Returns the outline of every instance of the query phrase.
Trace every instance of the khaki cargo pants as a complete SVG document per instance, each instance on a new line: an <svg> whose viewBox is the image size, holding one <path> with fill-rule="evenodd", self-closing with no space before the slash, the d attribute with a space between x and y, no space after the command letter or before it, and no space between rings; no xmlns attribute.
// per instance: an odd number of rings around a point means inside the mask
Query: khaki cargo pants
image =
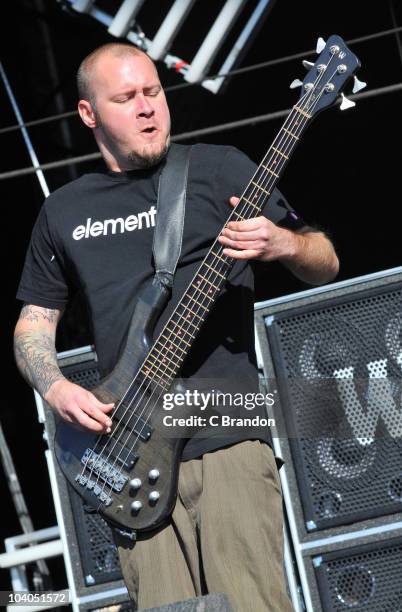
<svg viewBox="0 0 402 612"><path fill-rule="evenodd" d="M222 592L227 594L234 612L291 612L292 607L286 592L283 571L283 553L282 500L278 474L272 450L265 443L255 440L243 442L206 454L201 458L183 462L180 470L177 502L169 524L152 536L134 543L115 532L123 575L131 598L140 609L180 601L210 592Z"/></svg>

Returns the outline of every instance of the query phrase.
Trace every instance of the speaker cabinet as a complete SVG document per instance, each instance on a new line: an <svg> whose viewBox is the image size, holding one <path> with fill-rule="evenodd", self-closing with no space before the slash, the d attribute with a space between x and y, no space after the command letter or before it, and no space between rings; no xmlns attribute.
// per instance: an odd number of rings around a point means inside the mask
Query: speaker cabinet
<svg viewBox="0 0 402 612"><path fill-rule="evenodd" d="M337 575L334 567L341 567L344 558L346 567L359 566L354 550L366 535L372 537L372 552L367 552L372 574L383 575L373 559L386 558L380 551L389 544L389 559L384 566L390 568L397 556L402 563L401 548L393 548L395 540L376 546L377 538L397 536L402 526L402 268L334 284L256 305L255 316L259 361L267 390L275 393L275 404L267 409L269 417L276 421L272 431L274 451L286 461L280 472L292 542L305 593L311 589L312 610L381 609L376 605L388 605L377 590L375 596L364 596L369 580L362 570ZM399 576L395 560L395 570L388 570L391 582ZM343 542L340 551L332 553L331 547ZM314 571L306 571L314 556ZM367 597L366 607L358 606ZM378 588L380 578L372 578ZM392 589L400 591L396 581Z"/></svg>

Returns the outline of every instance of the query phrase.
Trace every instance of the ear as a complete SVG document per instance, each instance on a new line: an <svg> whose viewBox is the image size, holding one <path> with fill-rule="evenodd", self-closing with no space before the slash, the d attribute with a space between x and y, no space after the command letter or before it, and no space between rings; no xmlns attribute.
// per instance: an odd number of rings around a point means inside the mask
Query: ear
<svg viewBox="0 0 402 612"><path fill-rule="evenodd" d="M82 120L86 126L92 129L97 127L96 117L90 102L86 100L80 100L78 104L78 111Z"/></svg>

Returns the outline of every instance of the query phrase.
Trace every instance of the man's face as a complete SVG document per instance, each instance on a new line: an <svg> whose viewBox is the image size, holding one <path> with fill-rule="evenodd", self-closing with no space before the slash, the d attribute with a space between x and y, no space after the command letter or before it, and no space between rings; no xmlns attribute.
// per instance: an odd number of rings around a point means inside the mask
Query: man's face
<svg viewBox="0 0 402 612"><path fill-rule="evenodd" d="M120 170L150 167L162 159L166 152L169 144L170 124L170 115L165 96L154 65L145 55L118 57L106 54L99 58L94 68L93 87L97 127L95 128L98 144L106 148L108 155L112 160L111 166Z"/></svg>

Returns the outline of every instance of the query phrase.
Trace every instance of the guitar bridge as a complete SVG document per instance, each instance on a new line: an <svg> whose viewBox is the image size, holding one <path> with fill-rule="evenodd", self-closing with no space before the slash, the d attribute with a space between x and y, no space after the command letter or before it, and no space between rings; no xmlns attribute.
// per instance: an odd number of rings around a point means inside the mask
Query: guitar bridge
<svg viewBox="0 0 402 612"><path fill-rule="evenodd" d="M81 459L81 463L89 470L100 479L113 490L117 492L121 491L128 480L128 476L126 476L116 467L91 449L87 448ZM99 496L100 500L108 504L112 501L97 483L96 481L85 475L81 474L77 474L75 481L89 489L93 489L94 494Z"/></svg>
<svg viewBox="0 0 402 612"><path fill-rule="evenodd" d="M108 506L112 503L112 499L95 480L93 480L86 476L81 474L77 474L75 480L80 484L91 490L92 489L94 493L99 499L102 502L107 506Z"/></svg>

